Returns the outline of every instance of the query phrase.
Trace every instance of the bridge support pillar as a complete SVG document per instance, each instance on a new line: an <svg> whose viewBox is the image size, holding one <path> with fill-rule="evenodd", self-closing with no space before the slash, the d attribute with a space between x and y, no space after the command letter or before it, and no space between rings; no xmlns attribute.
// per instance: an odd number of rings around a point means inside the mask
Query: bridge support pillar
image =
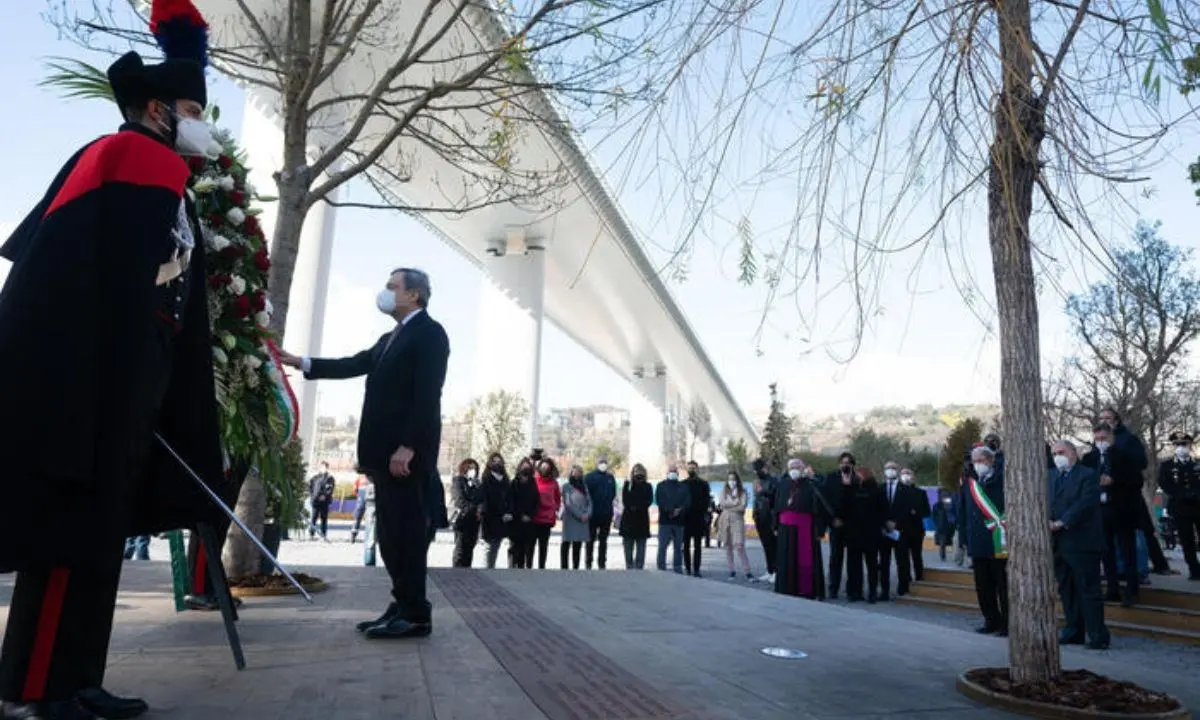
<svg viewBox="0 0 1200 720"><path fill-rule="evenodd" d="M320 201L308 211L303 227L289 298L289 307L283 342L288 350L299 355L320 356L328 292L336 215L336 208ZM282 167L283 136L272 118L248 100L245 104L241 145L249 154L250 182L260 192L271 196L276 186L272 175ZM295 389L300 412L298 433L305 449L305 456L310 462L315 459L314 452L318 383L306 381L298 374L289 376ZM268 240L272 237L277 214L277 203L260 203L263 211L258 219ZM334 191L332 199L336 201L338 191Z"/></svg>
<svg viewBox="0 0 1200 720"><path fill-rule="evenodd" d="M545 278L545 248L524 244L516 251L488 257L484 264L485 271L478 318L478 344L476 348L476 392L481 396L500 390L519 394L529 406L530 414L525 427L525 451L539 444L538 429L541 349L543 321Z"/></svg>
<svg viewBox="0 0 1200 720"><path fill-rule="evenodd" d="M631 382L633 393L630 416L630 456L628 464L639 463L644 464L651 479L661 479L664 475L667 462L676 458L675 423L672 414L672 391L665 369L661 365L637 369Z"/></svg>

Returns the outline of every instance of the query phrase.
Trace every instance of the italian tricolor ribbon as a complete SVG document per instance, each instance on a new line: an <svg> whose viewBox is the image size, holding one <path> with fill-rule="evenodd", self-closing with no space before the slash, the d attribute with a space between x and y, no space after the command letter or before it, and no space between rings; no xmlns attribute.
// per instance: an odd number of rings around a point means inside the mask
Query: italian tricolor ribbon
<svg viewBox="0 0 1200 720"><path fill-rule="evenodd" d="M982 484L976 479L971 479L969 487L972 498L984 517L984 526L992 536L995 558L1007 558L1006 517L999 511L984 491Z"/></svg>
<svg viewBox="0 0 1200 720"><path fill-rule="evenodd" d="M295 437L298 429L299 415L298 403L286 375L279 355L278 348L272 340L268 339L266 345L273 370L270 374L275 381L274 395L285 422L285 439L289 440Z"/></svg>

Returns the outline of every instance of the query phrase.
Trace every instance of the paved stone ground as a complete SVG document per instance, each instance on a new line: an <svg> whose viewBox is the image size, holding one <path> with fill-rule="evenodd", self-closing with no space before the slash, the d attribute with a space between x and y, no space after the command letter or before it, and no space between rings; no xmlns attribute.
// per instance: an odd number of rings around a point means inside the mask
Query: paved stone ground
<svg viewBox="0 0 1200 720"><path fill-rule="evenodd" d="M751 590L742 583L708 582L661 572L536 572L500 570L486 576L505 590L515 610L545 619L569 635L568 649L583 643L657 692L663 706L680 709L676 717L725 719L868 718L990 719L1010 716L974 706L953 691L954 675L968 666L1004 664L1006 645L945 624L901 614L917 608L898 605L872 608L808 602ZM294 598L249 600L239 623L250 667L235 672L217 614L173 613L169 596L169 567L163 562L129 563L125 574L110 659L109 685L114 691L142 693L154 706L153 716L195 720L220 717L257 719L406 718L525 720L629 716L609 707L583 713L588 697L575 697L572 704L539 706L503 666L433 582L436 633L429 639L398 643L368 642L353 632L353 621L376 614L387 598L383 569L361 569L361 545L350 546L340 526L330 542L288 542L281 553L290 566L325 577L334 584L311 607ZM1184 665L1154 649L1125 648L1124 641L1106 654L1066 648L1063 663L1125 678L1180 695L1191 707L1200 707L1200 684L1195 683L1195 665ZM768 658L759 652L765 646L797 647L810 657L793 661ZM577 665L569 652L556 654L557 673L587 673L582 651ZM448 536L434 545L431 564L447 566L451 547ZM12 577L0 578L0 603L6 604ZM715 549L705 555L711 570L724 566ZM153 558L165 560L166 543L154 543ZM557 549L552 548L550 565L557 566Z"/></svg>

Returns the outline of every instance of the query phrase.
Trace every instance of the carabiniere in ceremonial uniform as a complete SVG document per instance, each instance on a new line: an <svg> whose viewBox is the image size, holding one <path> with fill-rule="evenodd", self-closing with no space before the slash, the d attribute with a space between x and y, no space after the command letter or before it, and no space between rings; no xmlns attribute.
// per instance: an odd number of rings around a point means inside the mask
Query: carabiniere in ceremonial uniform
<svg viewBox="0 0 1200 720"><path fill-rule="evenodd" d="M1193 438L1189 433L1175 432L1170 435L1170 441L1175 447L1175 456L1159 465L1158 485L1168 497L1167 511L1175 521L1184 557L1189 569L1189 580L1200 581L1200 562L1197 557L1197 535L1200 531L1200 467L1191 452Z"/></svg>
<svg viewBox="0 0 1200 720"><path fill-rule="evenodd" d="M126 124L79 150L60 171L43 198L0 250L14 264L0 297L0 393L10 411L0 416L0 455L9 460L8 491L32 507L54 507L53 513L17 513L0 525L0 571L17 573L0 659L0 717L55 720L134 717L148 709L143 700L116 698L102 689L125 538L213 522L220 514L180 466L153 441L157 432L207 481L220 484L224 479L213 378L203 241L185 189L191 171L181 154L203 154L213 148L211 130L201 118L207 100L203 60L171 58L152 66L132 52L114 62L107 74ZM172 18L157 1L152 9L152 29L204 23L190 3L164 2L184 14ZM227 487L212 488L228 498Z"/></svg>

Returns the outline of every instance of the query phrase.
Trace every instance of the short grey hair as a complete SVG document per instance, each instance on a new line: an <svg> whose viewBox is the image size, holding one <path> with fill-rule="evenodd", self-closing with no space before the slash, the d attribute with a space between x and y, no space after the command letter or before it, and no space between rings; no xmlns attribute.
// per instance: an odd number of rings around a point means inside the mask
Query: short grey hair
<svg viewBox="0 0 1200 720"><path fill-rule="evenodd" d="M793 458L788 461L788 469L797 468L802 469L806 467L804 461L800 458Z"/></svg>
<svg viewBox="0 0 1200 720"><path fill-rule="evenodd" d="M422 270L413 268L402 267L393 270L392 275L400 274L403 279L405 290L416 292L418 307L427 308L431 295L431 283L428 274Z"/></svg>
<svg viewBox="0 0 1200 720"><path fill-rule="evenodd" d="M972 449L971 456L973 461L978 456L983 456L990 462L994 462L995 454L991 449L986 446L980 446Z"/></svg>

